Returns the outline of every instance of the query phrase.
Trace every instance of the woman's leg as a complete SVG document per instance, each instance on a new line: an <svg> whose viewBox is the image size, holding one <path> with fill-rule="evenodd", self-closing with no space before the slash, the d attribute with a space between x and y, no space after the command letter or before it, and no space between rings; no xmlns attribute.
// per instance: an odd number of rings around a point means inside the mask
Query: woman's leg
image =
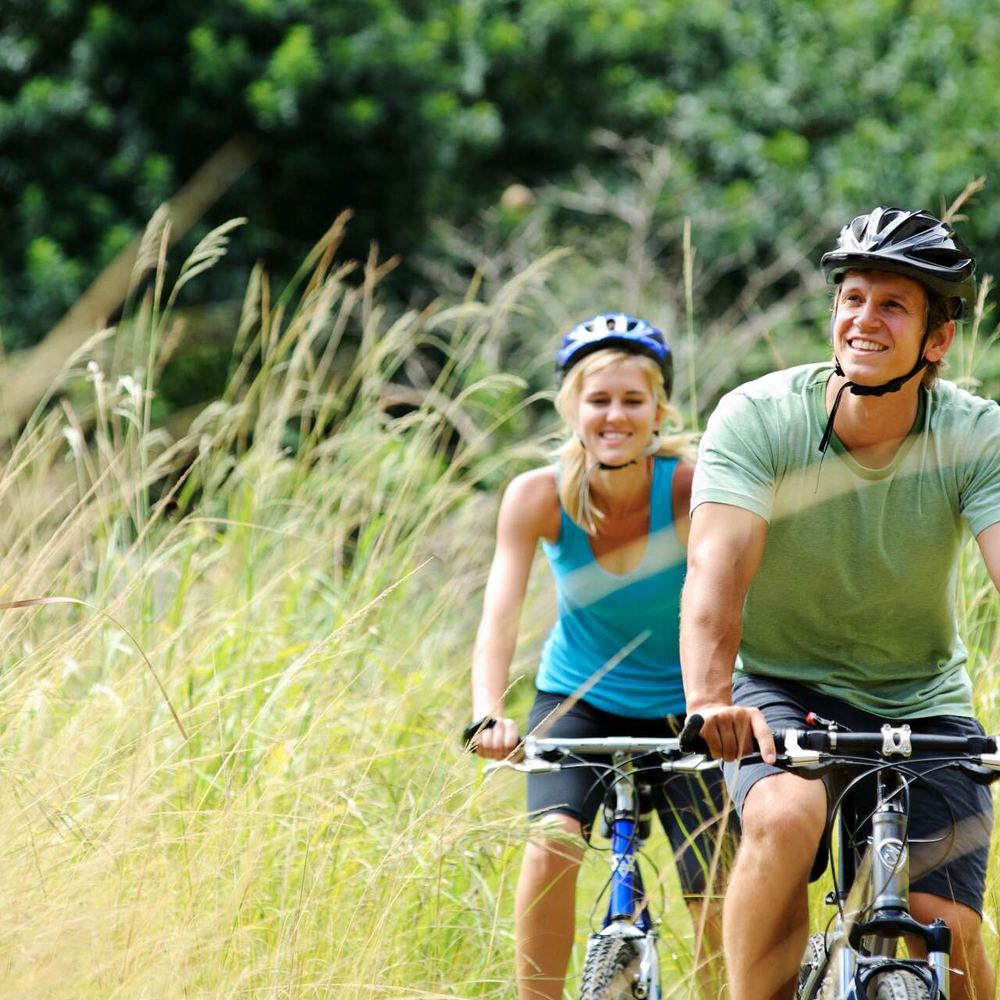
<svg viewBox="0 0 1000 1000"><path fill-rule="evenodd" d="M552 813L545 820L565 835L551 838L534 835L527 845L518 883L515 900L516 963L519 1000L561 1000L565 975L574 939L576 882L584 848L579 821L565 814Z"/></svg>

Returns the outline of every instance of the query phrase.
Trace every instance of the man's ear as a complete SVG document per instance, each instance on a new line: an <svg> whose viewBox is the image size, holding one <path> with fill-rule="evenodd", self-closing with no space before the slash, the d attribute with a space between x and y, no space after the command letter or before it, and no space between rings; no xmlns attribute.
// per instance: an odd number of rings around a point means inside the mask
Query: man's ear
<svg viewBox="0 0 1000 1000"><path fill-rule="evenodd" d="M934 363L941 360L952 346L956 331L956 324L953 319L940 326L929 335L924 355L929 362Z"/></svg>

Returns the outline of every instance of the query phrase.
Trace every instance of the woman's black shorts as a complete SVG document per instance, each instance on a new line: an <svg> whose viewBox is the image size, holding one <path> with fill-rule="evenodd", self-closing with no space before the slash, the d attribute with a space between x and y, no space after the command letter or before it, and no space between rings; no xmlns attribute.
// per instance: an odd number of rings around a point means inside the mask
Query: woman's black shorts
<svg viewBox="0 0 1000 1000"><path fill-rule="evenodd" d="M727 802L721 771L710 770L692 776L653 771L651 779L655 806L672 847L682 889L686 895L701 895L705 892L706 876L718 854L718 840L726 829ZM580 822L584 836L588 838L597 811L613 781L603 768L569 768L550 774L529 774L528 779L528 808L531 819L554 813L569 815ZM628 718L605 712L582 700L578 700L542 730L544 735L580 738L619 736L648 737L674 737L683 721L674 717L647 719ZM532 732L567 699L565 695L539 691L529 717L528 732ZM732 854L731 845L723 844L723 856L727 858ZM608 762L606 755L586 759Z"/></svg>

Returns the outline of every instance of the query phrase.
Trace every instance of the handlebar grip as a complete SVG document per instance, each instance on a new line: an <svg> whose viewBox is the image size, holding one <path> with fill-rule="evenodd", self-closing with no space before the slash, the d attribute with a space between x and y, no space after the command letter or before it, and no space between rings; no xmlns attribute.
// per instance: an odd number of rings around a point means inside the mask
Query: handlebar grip
<svg viewBox="0 0 1000 1000"><path fill-rule="evenodd" d="M683 753L709 753L707 744L699 736L705 721L699 713L694 713L686 717L685 723L678 735L679 746Z"/></svg>
<svg viewBox="0 0 1000 1000"><path fill-rule="evenodd" d="M686 718L685 724L678 735L679 746L683 753L700 753L711 756L711 752L707 744L699 735L704 725L704 719L699 713L694 713ZM771 732L776 746L776 751L780 754L784 752L784 732ZM752 749L746 753L759 754L759 746L756 739L752 739Z"/></svg>

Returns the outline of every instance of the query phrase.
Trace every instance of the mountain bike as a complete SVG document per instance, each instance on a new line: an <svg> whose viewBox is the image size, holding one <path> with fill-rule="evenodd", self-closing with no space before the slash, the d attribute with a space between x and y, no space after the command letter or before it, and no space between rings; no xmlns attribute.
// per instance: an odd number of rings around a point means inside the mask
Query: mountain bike
<svg viewBox="0 0 1000 1000"><path fill-rule="evenodd" d="M530 737L524 739L522 762L500 761L487 763L484 773L506 767L525 773L552 773L568 767L603 768L609 779L607 793L598 815L598 832L609 839L611 872L606 888L609 903L600 930L589 935L580 988L580 1000L661 1000L657 921L652 918L637 857L650 833L653 808L652 790L643 777L659 771L694 773L719 766L702 754L682 753L678 739ZM610 763L603 765L581 755L607 755Z"/></svg>
<svg viewBox="0 0 1000 1000"><path fill-rule="evenodd" d="M789 730L774 734L778 757L774 767L816 780L836 771L847 778L831 812L838 835L829 842L835 885L825 901L836 908L827 932L811 936L799 973L797 1000L945 1000L949 997L951 932L942 919L925 925L912 918L909 908L909 874L910 844L908 837L909 787L937 768L960 767L971 780L985 785L1000 778L1000 757L995 736L960 737L913 733L909 726L883 725L878 733L845 732L831 722L825 730ZM864 778L875 778L875 806L860 816L854 791ZM916 937L926 946L927 959L896 957L896 947L902 936ZM701 745L694 739L702 720L693 714L679 737L686 750ZM762 762L758 753L743 757L746 764ZM944 814L950 813L954 832L954 815L943 795ZM911 766L919 761L920 773Z"/></svg>

